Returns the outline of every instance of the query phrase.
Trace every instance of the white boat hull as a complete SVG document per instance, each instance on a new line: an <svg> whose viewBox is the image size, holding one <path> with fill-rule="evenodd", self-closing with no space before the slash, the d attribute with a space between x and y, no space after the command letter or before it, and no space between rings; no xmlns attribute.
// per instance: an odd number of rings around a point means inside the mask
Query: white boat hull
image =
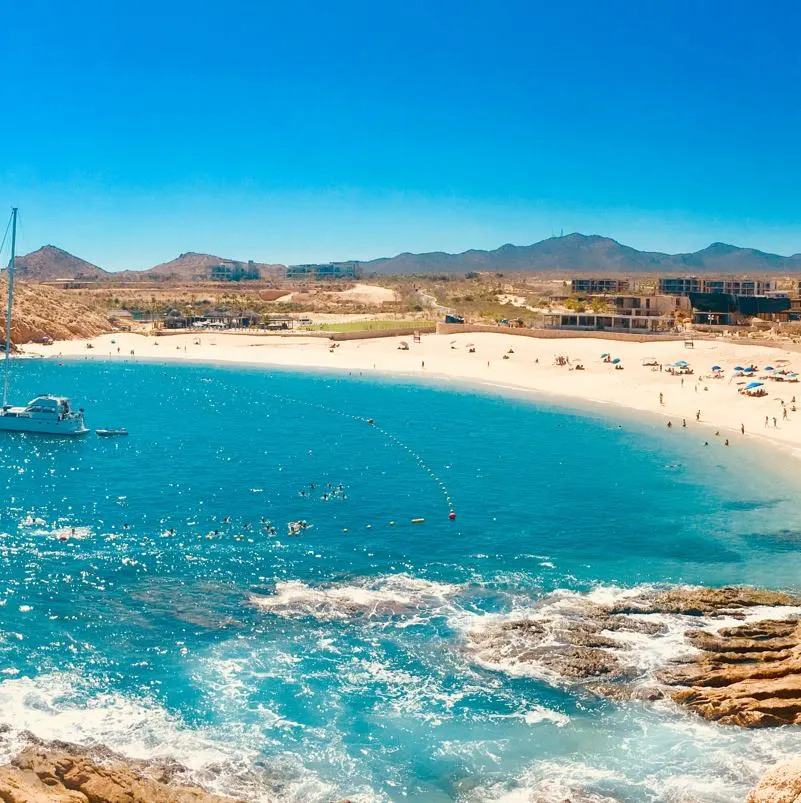
<svg viewBox="0 0 801 803"><path fill-rule="evenodd" d="M0 432L21 432L50 435L75 436L80 436L89 432L85 425L82 417L53 420L40 419L23 415L8 414L0 411Z"/></svg>

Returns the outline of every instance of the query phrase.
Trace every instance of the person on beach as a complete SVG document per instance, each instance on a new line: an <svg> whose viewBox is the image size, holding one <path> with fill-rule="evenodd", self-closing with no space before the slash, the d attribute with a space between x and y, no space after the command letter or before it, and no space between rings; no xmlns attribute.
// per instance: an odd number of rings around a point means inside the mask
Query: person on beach
<svg viewBox="0 0 801 803"><path fill-rule="evenodd" d="M729 440L727 439L725 439L724 444L724 446L728 447L729 445Z"/></svg>
<svg viewBox="0 0 801 803"><path fill-rule="evenodd" d="M672 423L669 419L667 423L667 427L668 429L672 428Z"/></svg>
<svg viewBox="0 0 801 803"><path fill-rule="evenodd" d="M682 427L685 428L687 427L686 419L683 418L682 421Z"/></svg>
<svg viewBox="0 0 801 803"><path fill-rule="evenodd" d="M770 417L766 416L764 426L767 428L769 425L769 418Z"/></svg>
<svg viewBox="0 0 801 803"><path fill-rule="evenodd" d="M659 399L660 405L663 405L663 394L661 391L659 394Z"/></svg>
<svg viewBox="0 0 801 803"><path fill-rule="evenodd" d="M741 434L743 435L745 434L745 430L744 425L745 424L741 423Z"/></svg>
<svg viewBox="0 0 801 803"><path fill-rule="evenodd" d="M787 420L788 416L786 407L784 407L783 410L783 420Z"/></svg>
<svg viewBox="0 0 801 803"><path fill-rule="evenodd" d="M773 427L776 428L777 428L777 418L775 417L773 417Z"/></svg>
<svg viewBox="0 0 801 803"><path fill-rule="evenodd" d="M701 413L700 409L699 409L696 414L696 421L700 421L700 417Z"/></svg>

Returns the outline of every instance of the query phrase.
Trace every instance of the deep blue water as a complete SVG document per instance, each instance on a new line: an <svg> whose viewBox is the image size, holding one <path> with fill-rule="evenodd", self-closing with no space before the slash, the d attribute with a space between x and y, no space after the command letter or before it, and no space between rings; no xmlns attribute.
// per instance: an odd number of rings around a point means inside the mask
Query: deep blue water
<svg viewBox="0 0 801 803"><path fill-rule="evenodd" d="M47 361L15 362L12 385L15 402L45 391L64 393L86 409L89 427L126 426L129 438L66 440L11 435L0 440L6 504L0 513L0 702L7 722L40 735L101 742L134 755L173 755L215 788L262 799L326 801L347 795L366 800L521 800L545 782L573 784L628 800L668 800L685 793L710 801L735 800L775 758L801 748L795 730L756 734L717 728L667 706L611 703L479 666L464 649L464 632L479 620L530 605L556 589L587 591L654 583L749 584L795 589L801 576L801 517L790 458L777 460L749 441L726 449L706 431L673 429L601 408L571 408L497 393L392 381L226 367ZM397 614L361 609L365 589ZM252 601L254 595L286 599L286 605L265 609ZM312 525L297 537L287 536L287 522L303 519ZM449 496L458 518L448 521Z"/></svg>

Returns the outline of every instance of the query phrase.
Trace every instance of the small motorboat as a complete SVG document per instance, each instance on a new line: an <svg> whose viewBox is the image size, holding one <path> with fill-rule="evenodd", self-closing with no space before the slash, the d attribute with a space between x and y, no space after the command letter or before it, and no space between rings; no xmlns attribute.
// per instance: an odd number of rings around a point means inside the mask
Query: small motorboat
<svg viewBox="0 0 801 803"><path fill-rule="evenodd" d="M101 437L105 437L126 436L129 434L126 428L117 428L115 429L97 429L96 434Z"/></svg>

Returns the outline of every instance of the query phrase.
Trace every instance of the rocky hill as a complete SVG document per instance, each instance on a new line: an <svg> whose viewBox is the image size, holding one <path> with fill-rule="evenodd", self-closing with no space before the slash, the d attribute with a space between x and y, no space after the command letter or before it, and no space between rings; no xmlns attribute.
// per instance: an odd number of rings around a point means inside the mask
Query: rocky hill
<svg viewBox="0 0 801 803"><path fill-rule="evenodd" d="M15 285L12 318L12 344L40 341L46 337L58 340L94 337L103 333L113 331L114 327L107 316L75 300L68 292L41 285L20 283ZM4 339L5 325L5 305L0 313L0 340ZM8 286L4 278L0 283L0 293L5 299Z"/></svg>
<svg viewBox="0 0 801 803"><path fill-rule="evenodd" d="M15 264L17 276L21 279L35 281L49 281L63 279L101 279L109 275L106 271L91 263L73 255L53 245L46 245L26 255L17 257Z"/></svg>
<svg viewBox="0 0 801 803"><path fill-rule="evenodd" d="M801 253L786 257L717 242L698 252L671 255L659 252L640 251L606 237L574 233L564 236L554 237L526 246L504 245L494 250L470 250L455 254L436 252L416 254L411 253L359 263L365 274L434 273L481 271L503 272L528 271L535 272L558 271L604 273L637 272L685 273L690 272L719 272L728 273L787 272L801 270Z"/></svg>
<svg viewBox="0 0 801 803"><path fill-rule="evenodd" d="M606 237L574 233L523 246L508 244L494 250L470 250L454 254L445 252L409 253L362 262L356 261L366 275L496 272L637 273L770 273L774 274L801 271L801 253L784 256L722 243L715 243L697 252L673 254L637 250ZM174 259L147 269L111 273L49 244L30 254L17 258L19 278L37 281L77 279L168 280L187 283L214 278L222 280L233 278L278 278L284 265L235 260L204 253L186 252Z"/></svg>
<svg viewBox="0 0 801 803"><path fill-rule="evenodd" d="M232 260L227 260L220 257L208 254L193 252L188 252L179 255L177 258L142 271L133 271L129 273L139 273L142 277L161 278L168 278L180 281L192 281L207 278L212 267L222 265L232 265L242 264Z"/></svg>

